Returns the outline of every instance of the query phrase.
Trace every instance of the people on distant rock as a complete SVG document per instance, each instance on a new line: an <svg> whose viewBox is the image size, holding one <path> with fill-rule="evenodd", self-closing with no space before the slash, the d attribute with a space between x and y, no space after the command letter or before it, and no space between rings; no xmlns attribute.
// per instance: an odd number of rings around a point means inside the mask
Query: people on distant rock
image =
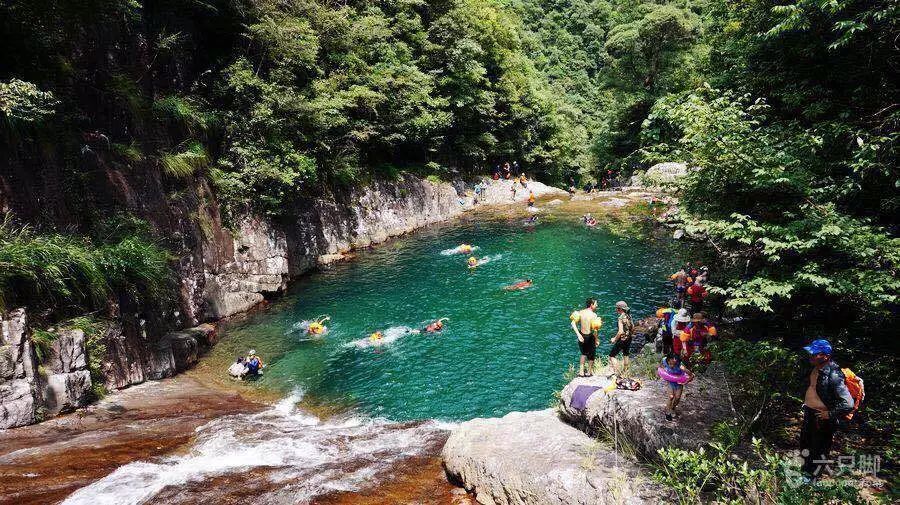
<svg viewBox="0 0 900 505"><path fill-rule="evenodd" d="M634 330L634 324L630 313L630 309L625 301L617 301L615 307L618 315L617 328L617 332L611 339L612 347L609 353L610 363L614 371L622 375L627 375L630 351ZM620 354L624 355L621 364L617 357Z"/></svg>
<svg viewBox="0 0 900 505"><path fill-rule="evenodd" d="M698 354L701 358L703 363L708 364L712 358L708 348L708 342L717 337L717 331L716 327L708 322L703 313L694 313L690 322L680 334L679 338L681 342L681 356L686 361L692 358L693 354Z"/></svg>
<svg viewBox="0 0 900 505"><path fill-rule="evenodd" d="M845 423L846 417L855 408L855 401L847 386L845 375L837 364L832 359L832 347L829 341L824 339L817 339L804 348L808 355L812 369L810 373L803 404L803 420L800 435L800 447L804 462L801 469L809 478L814 478L822 474L822 465L827 466L835 429Z"/></svg>
<svg viewBox="0 0 900 505"><path fill-rule="evenodd" d="M515 200L517 193L516 185L515 180L514 180L510 187L511 197L514 201Z"/></svg>
<svg viewBox="0 0 900 505"><path fill-rule="evenodd" d="M656 315L658 322L658 326L657 335L660 339L662 346L662 353L667 354L673 352L674 320L676 313L675 309L665 305L657 310Z"/></svg>
<svg viewBox="0 0 900 505"><path fill-rule="evenodd" d="M524 223L527 225L532 225L537 224L538 220L538 218L537 214L534 214L526 218Z"/></svg>
<svg viewBox="0 0 900 505"><path fill-rule="evenodd" d="M525 174L523 173L522 172L519 176L519 181L523 188L527 188L527 178Z"/></svg>
<svg viewBox="0 0 900 505"><path fill-rule="evenodd" d="M530 287L534 284L532 279L527 279L522 281L521 281L511 285L505 286L503 289L508 291L525 289Z"/></svg>
<svg viewBox="0 0 900 505"><path fill-rule="evenodd" d="M662 359L662 367L666 375L664 378L675 379L667 381L669 386L669 398L667 403L665 416L666 420L671 421L678 416L677 409L683 394L684 385L694 379L694 374L688 369L683 364L680 357L674 353L669 353ZM686 379L681 379L684 375Z"/></svg>
<svg viewBox="0 0 900 505"><path fill-rule="evenodd" d="M429 324L421 331L425 333L434 333L442 331L444 326L444 322L450 318L441 318Z"/></svg>
<svg viewBox="0 0 900 505"><path fill-rule="evenodd" d="M534 193L532 192L534 191L530 192L528 199L528 207L534 207L536 199Z"/></svg>
<svg viewBox="0 0 900 505"><path fill-rule="evenodd" d="M478 260L476 257L472 256L467 259L467 265L469 269L475 269L478 265Z"/></svg>
<svg viewBox="0 0 900 505"><path fill-rule="evenodd" d="M245 364L245 358L242 356L238 356L233 364L229 367L228 371L229 375L235 378L242 378L247 372L247 368Z"/></svg>
<svg viewBox="0 0 900 505"><path fill-rule="evenodd" d="M324 316L314 320L310 322L307 328L307 334L313 336L317 336L324 335L327 331L327 327L323 324L331 319L329 316Z"/></svg>
<svg viewBox="0 0 900 505"><path fill-rule="evenodd" d="M693 284L692 284L686 289L686 293L690 306L690 310L695 313L703 311L705 298L708 296L708 292L701 282L695 279Z"/></svg>
<svg viewBox="0 0 900 505"><path fill-rule="evenodd" d="M251 349L248 353L248 355L245 361L245 365L247 369L245 376L251 377L255 377L259 376L264 365L260 357L257 355L256 350Z"/></svg>
<svg viewBox="0 0 900 505"><path fill-rule="evenodd" d="M571 322L571 326L577 337L580 351L579 369L578 376L580 377L593 376L594 364L596 357L596 349L599 343L599 331L602 326L602 319L595 312L597 305L597 301L592 298L588 298L585 303L585 308L579 311L575 311L570 316Z"/></svg>
<svg viewBox="0 0 900 505"><path fill-rule="evenodd" d="M503 175L505 179L509 180L512 176L511 169L509 162L505 162L503 166Z"/></svg>
<svg viewBox="0 0 900 505"><path fill-rule="evenodd" d="M680 336L690 322L691 320L691 316L687 308L680 308L673 318L673 352L681 356L683 355L684 347L685 347L682 343Z"/></svg>

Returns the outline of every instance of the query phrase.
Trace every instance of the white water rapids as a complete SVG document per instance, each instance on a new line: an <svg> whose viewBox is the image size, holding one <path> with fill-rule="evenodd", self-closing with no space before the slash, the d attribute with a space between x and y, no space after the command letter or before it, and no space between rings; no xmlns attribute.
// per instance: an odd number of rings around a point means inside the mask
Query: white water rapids
<svg viewBox="0 0 900 505"><path fill-rule="evenodd" d="M67 505L120 505L149 503L162 492L202 483L207 479L232 476L239 479L248 472L259 470L268 481L253 501L260 503L305 503L315 497L332 492L358 490L377 482L378 477L389 473L391 466L405 458L426 455L449 429L449 425L438 421L399 423L384 420L349 416L338 417L324 421L295 407L303 393L296 392L264 412L225 416L197 428L195 439L184 454L164 457L157 460L135 462L122 466L107 476L73 493L63 503Z"/></svg>

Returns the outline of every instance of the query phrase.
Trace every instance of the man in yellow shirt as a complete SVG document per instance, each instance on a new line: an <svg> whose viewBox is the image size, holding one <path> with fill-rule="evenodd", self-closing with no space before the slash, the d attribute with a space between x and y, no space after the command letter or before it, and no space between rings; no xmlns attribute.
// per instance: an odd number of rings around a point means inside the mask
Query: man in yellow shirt
<svg viewBox="0 0 900 505"><path fill-rule="evenodd" d="M571 326L577 337L581 354L579 365L579 377L593 376L594 363L596 358L596 349L599 342L598 332L602 324L602 319L595 312L597 305L596 299L588 298L584 309L572 313L570 317L571 321ZM587 360L587 373L585 373L586 368L585 366Z"/></svg>

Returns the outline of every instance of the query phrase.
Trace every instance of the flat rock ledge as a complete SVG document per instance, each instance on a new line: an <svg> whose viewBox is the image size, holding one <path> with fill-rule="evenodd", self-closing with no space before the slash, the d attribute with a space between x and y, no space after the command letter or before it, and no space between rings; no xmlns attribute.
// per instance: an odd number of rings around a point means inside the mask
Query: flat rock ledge
<svg viewBox="0 0 900 505"><path fill-rule="evenodd" d="M664 418L669 391L666 383L660 379L642 381L643 388L635 392L615 389L607 393L600 389L590 396L583 411L571 407L572 394L579 385L597 386L604 388L610 384L610 379L602 372L593 377L573 379L561 392L560 415L562 419L591 436L595 436L602 432L611 433L616 431L646 457L656 458L660 448L675 447L691 450L697 449L710 441L710 430L715 424L732 418L733 414L722 370L714 365L686 386L685 392L678 409L681 417L672 423Z"/></svg>
<svg viewBox="0 0 900 505"><path fill-rule="evenodd" d="M555 408L541 411L513 412L501 418L478 418L463 423L453 430L442 451L444 466L450 480L463 485L467 491L475 493L476 500L483 505L579 505L660 503L668 494L651 481L648 475L634 462L613 452L603 444L560 420Z"/></svg>

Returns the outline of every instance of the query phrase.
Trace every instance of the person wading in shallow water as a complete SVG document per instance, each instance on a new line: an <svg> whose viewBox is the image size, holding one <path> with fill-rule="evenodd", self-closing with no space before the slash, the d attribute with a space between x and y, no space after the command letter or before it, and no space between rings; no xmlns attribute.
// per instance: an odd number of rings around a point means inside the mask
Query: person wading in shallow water
<svg viewBox="0 0 900 505"><path fill-rule="evenodd" d="M813 368L810 373L803 404L803 421L800 436L800 449L804 462L801 470L810 478L818 477L829 456L835 430L846 422L846 415L854 410L854 400L846 385L845 376L840 367L832 359L832 346L827 340L819 339L804 348L809 356L809 361Z"/></svg>
<svg viewBox="0 0 900 505"><path fill-rule="evenodd" d="M578 377L593 376L594 363L596 356L596 349L599 342L598 332L602 324L602 320L595 312L597 305L596 299L588 298L584 309L572 313L570 317L571 321L571 326L577 337L581 354L580 359L579 370ZM587 374L585 365L587 360Z"/></svg>

